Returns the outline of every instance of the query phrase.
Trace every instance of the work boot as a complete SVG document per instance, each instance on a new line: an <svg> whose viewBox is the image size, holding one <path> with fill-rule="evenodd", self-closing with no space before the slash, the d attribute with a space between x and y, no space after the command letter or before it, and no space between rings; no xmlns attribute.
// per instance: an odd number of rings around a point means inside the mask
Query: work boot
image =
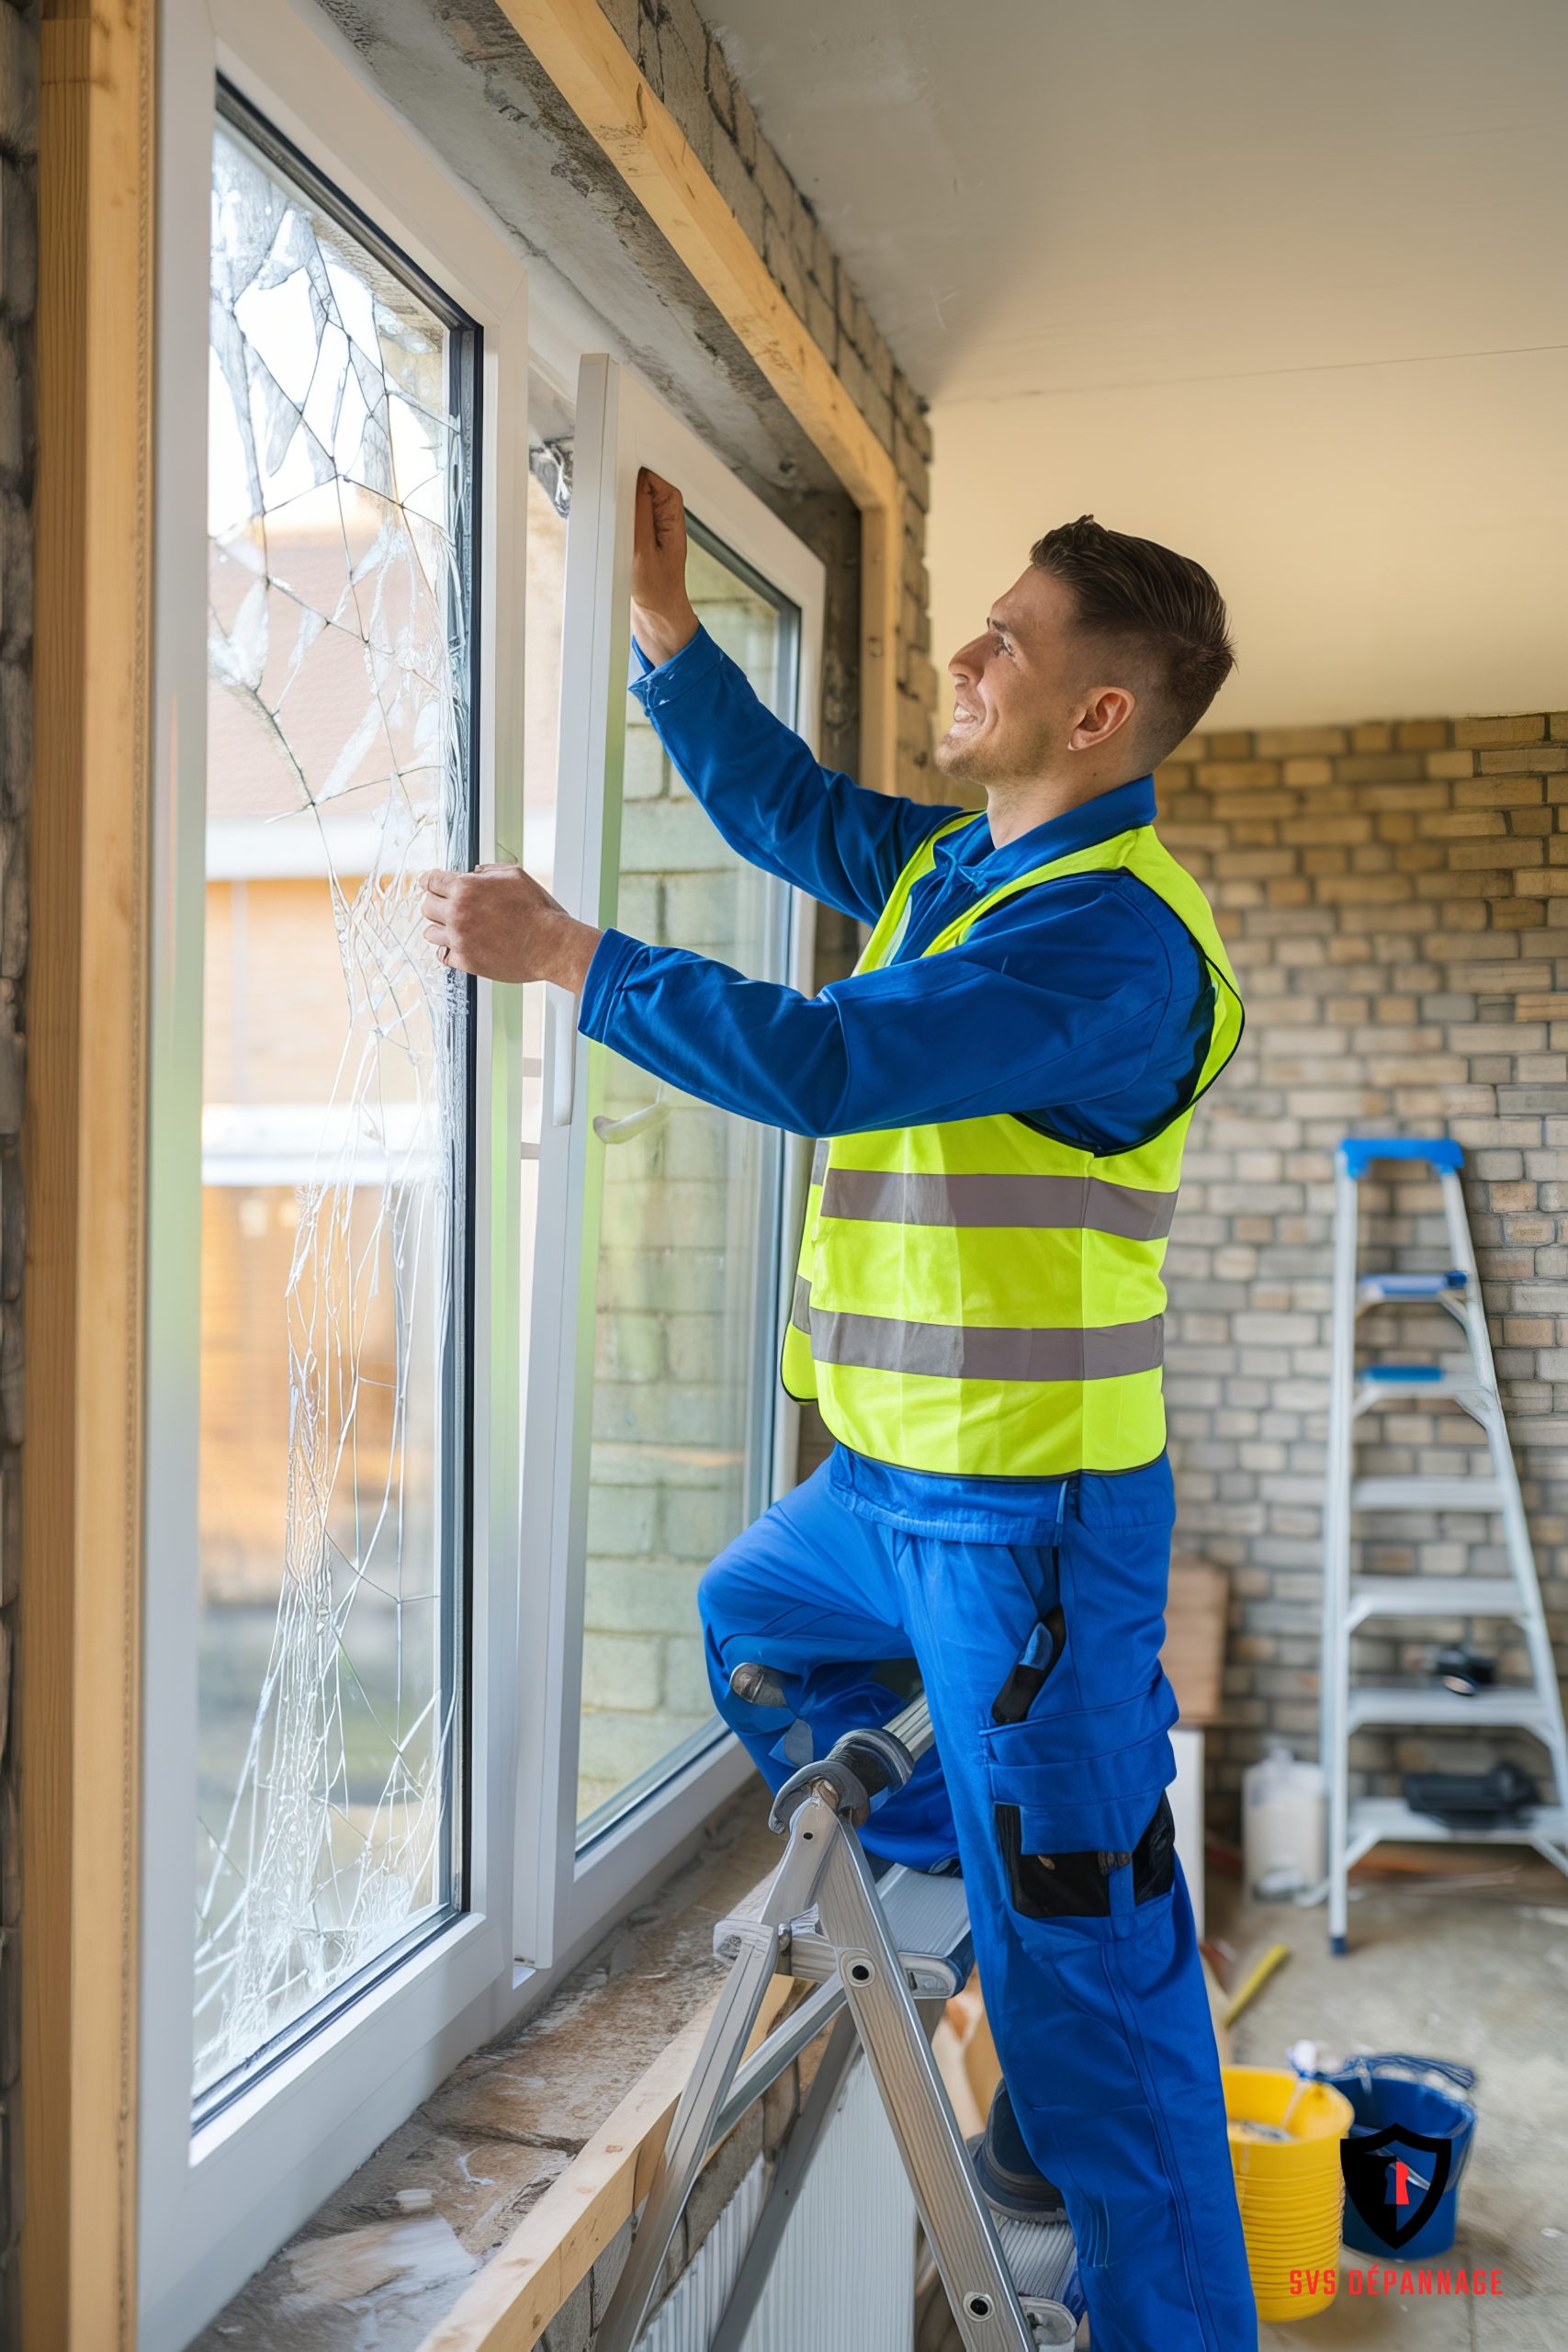
<svg viewBox="0 0 1568 2352"><path fill-rule="evenodd" d="M1064 2217L1065 2206L1060 2191L1040 2171L1028 2152L1004 2082L996 2089L983 2138L973 2143L973 2162L982 2193L994 2210L1013 2219L1041 2222Z"/></svg>

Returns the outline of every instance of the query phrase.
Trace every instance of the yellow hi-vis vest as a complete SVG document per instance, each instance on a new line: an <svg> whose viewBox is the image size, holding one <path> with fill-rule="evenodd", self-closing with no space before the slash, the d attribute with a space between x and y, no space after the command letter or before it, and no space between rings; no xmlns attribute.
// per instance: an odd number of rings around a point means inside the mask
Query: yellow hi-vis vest
<svg viewBox="0 0 1568 2352"><path fill-rule="evenodd" d="M1234 975L1203 893L1145 825L1034 867L992 891L935 937L924 954L944 953L1003 899L1072 874L1127 871L1164 899L1194 940L1213 986L1210 1042L1190 1095L1166 1125L1131 1148L1100 1157L1006 1114L840 1136L818 1145L782 1372L791 1396L817 1399L829 1430L852 1449L895 1465L949 1475L1040 1477L1135 1468L1164 1451L1162 1269L1192 1108L1235 1053L1244 1017ZM888 960L903 933L911 888L933 866L936 840L977 819L964 815L936 829L901 873L857 968L873 970Z"/></svg>

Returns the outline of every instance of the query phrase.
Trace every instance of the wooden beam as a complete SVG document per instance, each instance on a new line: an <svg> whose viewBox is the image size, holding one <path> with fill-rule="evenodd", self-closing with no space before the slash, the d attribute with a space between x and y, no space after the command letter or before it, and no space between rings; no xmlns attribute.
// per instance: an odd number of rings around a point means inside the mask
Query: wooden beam
<svg viewBox="0 0 1568 2352"><path fill-rule="evenodd" d="M897 735L897 629L900 593L900 492L894 462L844 389L832 366L795 311L671 115L637 67L595 0L498 0L502 11L862 510L861 780L895 790Z"/></svg>
<svg viewBox="0 0 1568 2352"><path fill-rule="evenodd" d="M41 26L35 771L31 865L28 1080L23 1144L29 1212L19 1669L24 1894L21 2284L23 2340L61 2352L129 2352L135 2336L135 2064L142 1254L151 548L152 0L46 0Z"/></svg>

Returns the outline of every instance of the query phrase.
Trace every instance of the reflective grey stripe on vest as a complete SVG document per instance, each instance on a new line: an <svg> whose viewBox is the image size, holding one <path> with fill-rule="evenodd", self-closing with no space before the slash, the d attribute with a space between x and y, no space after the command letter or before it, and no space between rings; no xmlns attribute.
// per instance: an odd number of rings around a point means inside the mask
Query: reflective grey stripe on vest
<svg viewBox="0 0 1568 2352"><path fill-rule="evenodd" d="M810 1338L814 1361L845 1367L952 1378L1032 1381L1088 1381L1124 1376L1158 1369L1163 1360L1163 1317L1123 1325L1083 1329L1002 1329L940 1325L814 1308L809 1283L796 1279L791 1321Z"/></svg>
<svg viewBox="0 0 1568 2352"><path fill-rule="evenodd" d="M952 1174L864 1170L835 1167L828 1170L821 1205L822 1216L845 1220L975 1228L988 1227L1086 1229L1136 1240L1164 1238L1170 1231L1178 1196L1176 1192L1153 1192L1094 1178L1027 1172Z"/></svg>
<svg viewBox="0 0 1568 2352"><path fill-rule="evenodd" d="M828 1171L829 1144L827 1139L820 1139L815 1145L809 1182L813 1185L822 1185Z"/></svg>

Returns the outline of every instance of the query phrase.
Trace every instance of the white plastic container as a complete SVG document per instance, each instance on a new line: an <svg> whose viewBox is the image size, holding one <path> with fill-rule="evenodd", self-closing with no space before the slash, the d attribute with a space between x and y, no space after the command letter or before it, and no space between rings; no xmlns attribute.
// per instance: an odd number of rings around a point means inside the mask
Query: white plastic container
<svg viewBox="0 0 1568 2352"><path fill-rule="evenodd" d="M1325 1797L1324 1775L1320 1765L1299 1761L1283 1746L1275 1746L1243 1775L1243 1847L1244 1882L1248 1893L1269 1899L1283 1899L1320 1884L1325 1874Z"/></svg>

